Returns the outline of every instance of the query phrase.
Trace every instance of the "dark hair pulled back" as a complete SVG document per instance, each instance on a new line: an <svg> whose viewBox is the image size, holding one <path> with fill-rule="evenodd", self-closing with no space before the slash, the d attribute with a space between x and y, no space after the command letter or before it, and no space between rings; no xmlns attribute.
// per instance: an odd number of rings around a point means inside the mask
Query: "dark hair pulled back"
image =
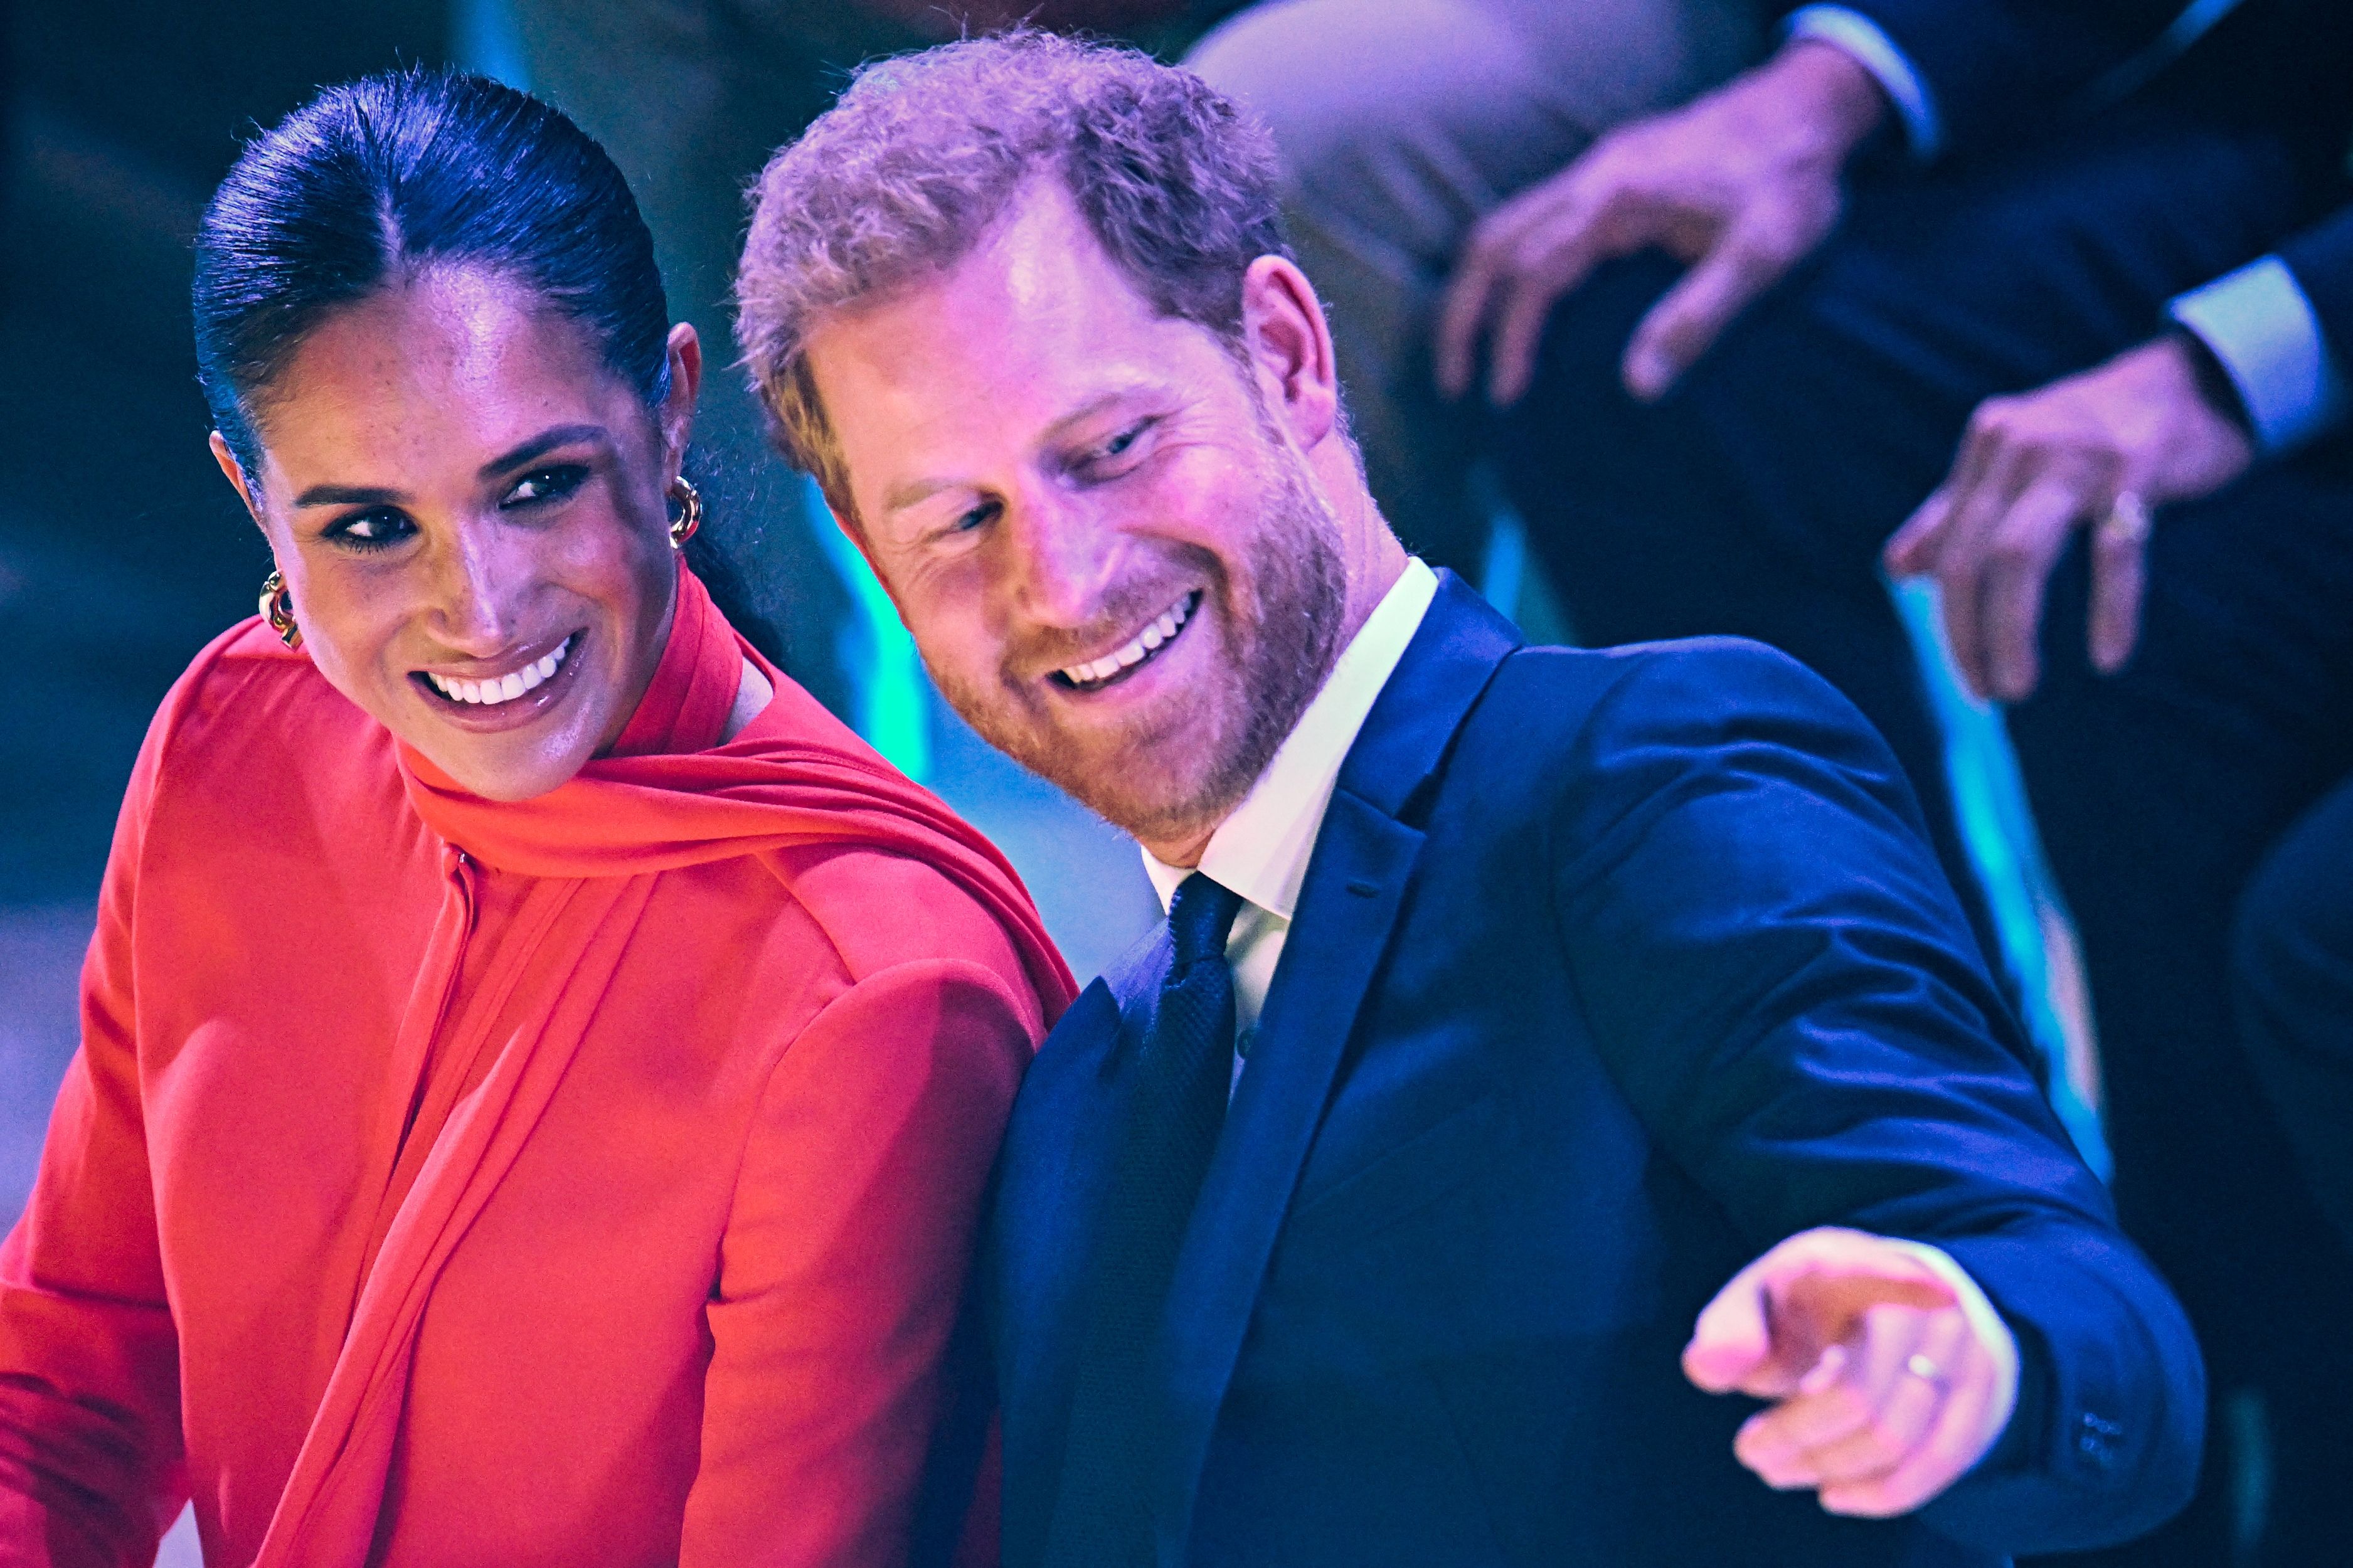
<svg viewBox="0 0 2353 1568"><path fill-rule="evenodd" d="M332 314L434 267L470 268L512 280L583 329L606 365L655 411L669 395L669 309L649 233L623 176L599 144L555 108L495 80L457 70L411 67L328 88L248 145L208 204L196 237L193 301L198 377L216 426L248 475L258 474L260 447L253 417L306 336ZM705 533L689 545L690 561L728 616L773 658L780 653L763 617L743 612L736 576Z"/></svg>

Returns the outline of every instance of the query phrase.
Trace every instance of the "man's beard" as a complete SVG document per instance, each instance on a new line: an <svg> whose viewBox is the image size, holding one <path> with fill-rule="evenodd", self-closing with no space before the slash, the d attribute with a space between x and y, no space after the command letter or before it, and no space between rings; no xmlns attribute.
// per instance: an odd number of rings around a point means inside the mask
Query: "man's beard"
<svg viewBox="0 0 2353 1568"><path fill-rule="evenodd" d="M1202 602L1180 637L1217 634L1225 645L1215 689L1187 692L1120 736L1065 731L1010 671L981 701L976 691L934 672L947 700L984 739L1147 845L1174 842L1210 828L1240 805L1328 676L1337 657L1347 596L1336 520L1299 461L1268 432L1262 525L1247 551L1250 603L1243 603L1221 565L1205 552L1188 552L1208 570ZM1066 639L1074 658L1109 636L1141 625L1166 607L1165 589L1150 584L1105 606L1099 629ZM1045 661L1032 656L1019 662L1033 669Z"/></svg>

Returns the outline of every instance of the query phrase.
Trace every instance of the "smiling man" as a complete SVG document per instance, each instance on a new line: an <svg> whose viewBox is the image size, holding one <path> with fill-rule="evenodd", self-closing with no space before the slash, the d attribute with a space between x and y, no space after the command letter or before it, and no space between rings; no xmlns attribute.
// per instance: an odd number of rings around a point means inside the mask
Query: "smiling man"
<svg viewBox="0 0 2353 1568"><path fill-rule="evenodd" d="M1412 561L1368 496L1346 428L1324 311L1283 246L1264 135L1193 78L1131 55L1019 34L876 65L765 174L741 282L744 345L784 441L877 567L948 700L987 737L1139 837L1169 924L1077 1004L1040 1053L1014 1114L983 1289L1003 1397L1005 1561L1016 1564L1609 1563L1966 1563L2128 1537L2179 1505L2196 1464L2203 1377L2184 1322L2044 1109L1893 760L1851 708L1788 660L1732 641L1592 653L1531 647L1460 582Z"/></svg>

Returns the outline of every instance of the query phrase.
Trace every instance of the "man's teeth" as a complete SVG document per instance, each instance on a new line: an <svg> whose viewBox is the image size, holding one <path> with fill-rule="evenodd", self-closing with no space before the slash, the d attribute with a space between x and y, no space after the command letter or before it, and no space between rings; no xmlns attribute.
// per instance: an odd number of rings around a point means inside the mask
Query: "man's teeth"
<svg viewBox="0 0 2353 1568"><path fill-rule="evenodd" d="M559 647L537 661L495 680L474 681L447 678L428 671L425 678L444 696L451 700L483 706L495 706L512 700L537 688L554 674L568 654L573 639L568 637Z"/></svg>
<svg viewBox="0 0 2353 1568"><path fill-rule="evenodd" d="M1198 596L1189 595L1119 649L1096 660L1061 669L1059 673L1074 686L1096 685L1141 661L1176 634L1197 606Z"/></svg>

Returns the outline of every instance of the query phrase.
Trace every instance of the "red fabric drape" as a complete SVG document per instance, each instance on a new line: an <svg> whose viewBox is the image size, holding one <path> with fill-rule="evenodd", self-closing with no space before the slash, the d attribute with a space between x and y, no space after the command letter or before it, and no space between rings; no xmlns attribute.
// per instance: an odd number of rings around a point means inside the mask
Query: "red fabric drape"
<svg viewBox="0 0 2353 1568"><path fill-rule="evenodd" d="M747 735L718 744L747 658L767 668L734 634L699 582L681 566L673 633L646 697L616 747L565 785L532 801L498 804L470 795L420 755L402 749L403 779L415 809L442 839L489 866L541 879L489 989L521 984L534 1004L528 1025L501 1040L487 1072L438 1126L418 1126L422 1157L402 1161L407 1180L387 1194L347 1336L264 1542L256 1568L364 1563L375 1539L419 1321L441 1268L522 1150L569 1065L660 872L737 857L760 857L790 886L782 851L838 845L903 855L939 869L988 910L1014 942L1051 1022L1076 989L1012 868L986 839L872 753L818 739ZM420 986L399 1031L400 1055L431 1048L478 1055L484 1040L433 1037L442 1024L438 987ZM448 960L428 954L427 973Z"/></svg>

